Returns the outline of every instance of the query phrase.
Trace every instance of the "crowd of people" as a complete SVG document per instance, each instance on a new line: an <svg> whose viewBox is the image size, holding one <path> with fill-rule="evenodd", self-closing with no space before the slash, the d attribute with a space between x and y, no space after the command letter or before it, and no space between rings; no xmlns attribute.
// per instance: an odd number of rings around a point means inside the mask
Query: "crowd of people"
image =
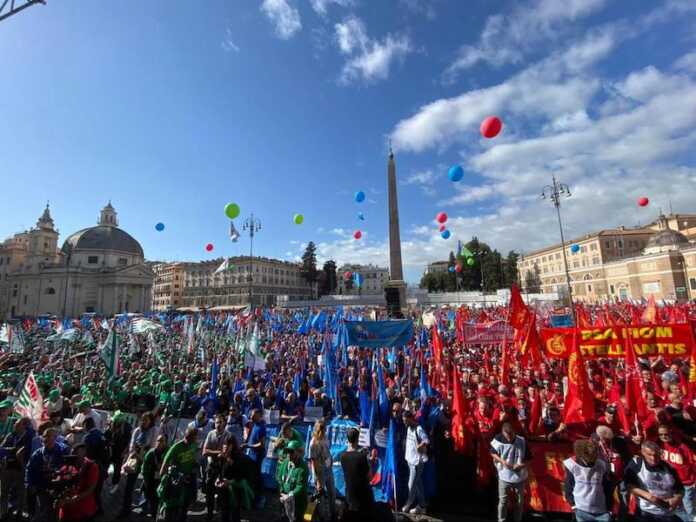
<svg viewBox="0 0 696 522"><path fill-rule="evenodd" d="M414 334L408 345L374 350L339 341L341 321L384 318L383 310L304 312L269 310L211 315L162 314L145 319L126 316L65 321L31 318L11 323L22 344L10 342L0 356L0 522L11 517L41 521L95 520L102 512L103 493L122 495L119 519L131 519L134 509L157 520L182 521L201 494L208 520L238 521L246 510L262 510L274 517L297 522L313 511L315 520L379 520L392 509L415 515L446 510L454 511L468 493L497 495L497 520L520 520L528 505L532 462L539 447L552 443L568 445L559 490L578 521L637 518L648 521L696 521L695 490L696 409L692 403L690 358L639 358L642 409L633 416L626 398L627 363L620 357L584 361L595 417L571 423L567 415L568 359L545 357L532 363L524 358L518 331L499 342L469 342L462 334L462 324L510 323L510 307L462 308L411 312ZM335 419L352 421L339 455L329 437ZM26 391L30 374L44 401L28 415ZM590 324L607 313L605 307L579 310ZM548 314L537 308L534 327L548 325ZM321 419L305 423L305 412L321 408ZM271 435L268 412L277 412L277 434ZM686 305L678 311L689 322L692 310ZM106 364L105 352L114 353L117 364ZM388 444L374 443L381 432ZM615 316L627 315L616 305ZM338 468L343 484L334 479ZM263 463L273 459L270 471Z"/></svg>

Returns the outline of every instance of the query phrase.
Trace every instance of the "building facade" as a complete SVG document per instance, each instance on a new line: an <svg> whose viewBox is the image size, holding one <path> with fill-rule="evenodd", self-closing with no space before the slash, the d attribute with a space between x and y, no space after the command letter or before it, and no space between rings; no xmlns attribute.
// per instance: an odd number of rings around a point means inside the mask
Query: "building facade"
<svg viewBox="0 0 696 522"><path fill-rule="evenodd" d="M338 288L336 293L340 294L383 295L385 282L389 281L389 270L384 267L380 267L375 265L345 264L337 269ZM362 284L358 289L353 278L351 285L344 277L345 272L358 273L362 278Z"/></svg>
<svg viewBox="0 0 696 522"><path fill-rule="evenodd" d="M449 266L449 260L445 261L439 261L433 262L428 264L425 270L425 274L438 273L448 272Z"/></svg>
<svg viewBox="0 0 696 522"><path fill-rule="evenodd" d="M33 229L13 236L0 246L0 257L5 257L1 271L3 284L0 290L0 314L5 317L48 315L74 317L84 313L95 313L108 316L123 312L149 312L154 274L145 263L142 247L134 238L118 227L117 213L110 203L102 209L97 226L86 228L69 236L58 251L57 244L59 233L55 228L48 206Z"/></svg>
<svg viewBox="0 0 696 522"><path fill-rule="evenodd" d="M686 235L671 227L669 223L676 223L676 216L661 216L647 227L631 229L621 228L601 231L567 242L566 249L571 286L574 299L581 301L594 302L610 299L641 299L652 295L657 299L677 300L682 301L696 297L696 244L692 243ZM563 257L560 244L521 256L518 262L519 277L524 287L530 272L536 275L542 293L558 292L561 296L567 294ZM696 229L696 219L692 227L686 216L677 216L685 230ZM578 252L573 252L573 245L578 245Z"/></svg>
<svg viewBox="0 0 696 522"><path fill-rule="evenodd" d="M280 300L304 300L313 298L313 286L305 281L301 276L301 266L297 263L259 257L239 256L226 259L220 258L208 261L194 262L160 263L152 266L157 275L152 307L156 310L165 310L171 308L208 308L245 306L249 304L249 288L255 306L274 306Z"/></svg>

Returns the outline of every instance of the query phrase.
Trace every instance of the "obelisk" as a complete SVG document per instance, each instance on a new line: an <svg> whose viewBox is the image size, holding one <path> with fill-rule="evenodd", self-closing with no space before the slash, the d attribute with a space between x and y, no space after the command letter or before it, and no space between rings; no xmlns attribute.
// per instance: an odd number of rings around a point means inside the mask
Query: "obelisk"
<svg viewBox="0 0 696 522"><path fill-rule="evenodd" d="M388 185L389 223L390 269L389 281L385 285L385 296L388 313L391 317L402 318L406 302L406 285L403 279L398 204L396 170L393 151L390 149L387 169Z"/></svg>

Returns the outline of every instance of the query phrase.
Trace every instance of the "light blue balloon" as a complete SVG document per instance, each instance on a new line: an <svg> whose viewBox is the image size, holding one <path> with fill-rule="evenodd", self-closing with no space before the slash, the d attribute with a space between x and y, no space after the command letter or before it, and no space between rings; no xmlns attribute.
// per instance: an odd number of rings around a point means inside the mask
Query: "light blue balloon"
<svg viewBox="0 0 696 522"><path fill-rule="evenodd" d="M444 239L449 239L451 234L449 230L445 230L441 233L441 237Z"/></svg>
<svg viewBox="0 0 696 522"><path fill-rule="evenodd" d="M576 253L580 250L580 246L576 244L575 244L571 246L571 251L572 253Z"/></svg>
<svg viewBox="0 0 696 522"><path fill-rule="evenodd" d="M449 168L448 177L450 181L454 182L458 182L463 178L464 174L463 168L459 165L455 165Z"/></svg>
<svg viewBox="0 0 696 522"><path fill-rule="evenodd" d="M364 214L361 212L359 212L357 216L359 220L365 221L363 220L365 220Z"/></svg>
<svg viewBox="0 0 696 522"><path fill-rule="evenodd" d="M354 197L356 202L360 203L364 201L365 199L365 194L363 191L359 191L357 192L356 192Z"/></svg>
<svg viewBox="0 0 696 522"><path fill-rule="evenodd" d="M156 230L160 232L164 230L165 229L165 225L163 223L159 222L155 225Z"/></svg>
<svg viewBox="0 0 696 522"><path fill-rule="evenodd" d="M450 266L448 269L451 273L455 272L455 268L454 266Z"/></svg>

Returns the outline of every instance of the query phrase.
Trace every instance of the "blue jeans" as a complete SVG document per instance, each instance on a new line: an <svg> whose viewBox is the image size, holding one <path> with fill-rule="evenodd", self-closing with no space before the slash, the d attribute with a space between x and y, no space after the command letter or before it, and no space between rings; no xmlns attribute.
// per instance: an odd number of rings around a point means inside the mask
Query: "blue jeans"
<svg viewBox="0 0 696 522"><path fill-rule="evenodd" d="M610 513L594 514L577 509L574 511L575 515L576 522L611 522L611 517Z"/></svg>
<svg viewBox="0 0 696 522"><path fill-rule="evenodd" d="M696 514L696 509L693 508L696 500L696 485L684 486L684 491L683 504L682 508L676 511L677 516L684 522L692 522Z"/></svg>
<svg viewBox="0 0 696 522"><path fill-rule="evenodd" d="M426 506L422 477L425 464L421 463L416 465L408 464L409 468L409 480L408 484L409 492L408 498L405 507L412 507L417 506L424 507Z"/></svg>

